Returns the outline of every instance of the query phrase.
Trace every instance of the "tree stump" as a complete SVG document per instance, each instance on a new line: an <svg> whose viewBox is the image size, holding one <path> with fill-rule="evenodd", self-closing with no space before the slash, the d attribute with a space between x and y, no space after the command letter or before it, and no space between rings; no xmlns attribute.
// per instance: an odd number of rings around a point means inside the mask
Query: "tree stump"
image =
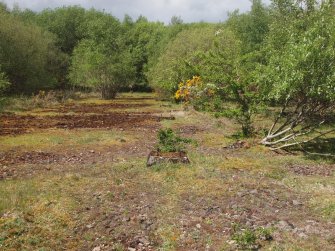
<svg viewBox="0 0 335 251"><path fill-rule="evenodd" d="M163 163L175 163L173 164L179 163L190 164L190 161L186 153L182 151L178 152L168 152L152 151L148 156L147 161L147 165L148 167L152 166L156 164Z"/></svg>

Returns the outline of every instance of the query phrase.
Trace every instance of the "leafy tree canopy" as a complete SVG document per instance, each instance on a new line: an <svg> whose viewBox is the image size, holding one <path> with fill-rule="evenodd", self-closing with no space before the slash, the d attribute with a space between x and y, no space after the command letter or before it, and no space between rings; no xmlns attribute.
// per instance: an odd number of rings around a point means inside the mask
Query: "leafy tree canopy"
<svg viewBox="0 0 335 251"><path fill-rule="evenodd" d="M54 36L35 25L24 23L8 13L4 12L0 12L0 60L3 72L6 74L11 84L11 91L17 93L24 92L28 93L40 89L50 88L56 85L59 71L59 67L64 59L55 46L54 41Z"/></svg>

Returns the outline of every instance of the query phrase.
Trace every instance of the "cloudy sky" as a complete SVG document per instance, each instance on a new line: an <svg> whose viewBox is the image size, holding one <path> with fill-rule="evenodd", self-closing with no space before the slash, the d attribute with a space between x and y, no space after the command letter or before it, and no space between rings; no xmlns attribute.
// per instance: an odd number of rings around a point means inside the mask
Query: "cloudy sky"
<svg viewBox="0 0 335 251"><path fill-rule="evenodd" d="M152 21L163 21L167 24L173 15L180 16L186 22L201 21L216 22L225 20L228 11L238 9L242 12L246 11L250 9L250 0L0 0L0 1L4 2L11 8L15 2L21 8L27 8L35 11L39 11L45 8L52 8L70 5L80 5L86 8L90 8L93 7L108 12L121 19L122 19L126 13L136 19L141 14L145 16ZM263 0L264 3L269 3L271 0Z"/></svg>

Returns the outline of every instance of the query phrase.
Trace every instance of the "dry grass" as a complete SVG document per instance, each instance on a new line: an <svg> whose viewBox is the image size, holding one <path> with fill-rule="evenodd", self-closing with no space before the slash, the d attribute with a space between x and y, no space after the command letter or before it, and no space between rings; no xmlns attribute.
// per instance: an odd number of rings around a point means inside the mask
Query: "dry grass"
<svg viewBox="0 0 335 251"><path fill-rule="evenodd" d="M0 151L41 151L57 153L68 153L91 149L101 153L94 158L100 160L95 163L89 158L81 162L62 163L58 165L45 163L45 168L51 167L51 171L38 171L40 166L33 164L14 164L8 168L37 169L29 175L23 175L13 179L0 180L0 250L91 250L96 247L106 250L127 250L128 247L147 250L244 250L241 243L232 240L233 236L240 235L235 239L249 243L246 234L262 227L272 232L273 240L255 239L260 250L331 250L335 247L334 216L335 174L329 176L296 174L290 169L290 165L315 166L328 166L327 160L310 160L301 155L279 155L254 144L258 139L248 139L251 147L232 150L222 148L236 141L232 136L239 126L224 118L218 119L190 110L177 115L175 120L163 120L155 126L170 127L197 141L198 145L190 145L188 149L191 165L162 164L148 169L145 165L148 147L154 147L155 131L127 130L76 129L72 130L49 129L28 134L0 137ZM127 108L122 111L130 112L170 113L183 110L183 106L157 102L150 94L123 94L114 103L145 103L149 105L139 109ZM75 103L80 104L110 104L110 101L100 101L92 95ZM289 222L294 228L281 229L278 225L279 220ZM118 156L112 160L107 153L116 149ZM240 226L242 230L236 233L232 232L234 224ZM43 110L32 110L37 114Z"/></svg>

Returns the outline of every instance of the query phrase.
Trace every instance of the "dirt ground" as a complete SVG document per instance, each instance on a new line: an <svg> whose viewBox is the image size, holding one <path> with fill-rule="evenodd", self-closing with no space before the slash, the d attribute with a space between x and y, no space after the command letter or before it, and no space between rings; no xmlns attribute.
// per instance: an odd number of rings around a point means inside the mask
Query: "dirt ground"
<svg viewBox="0 0 335 251"><path fill-rule="evenodd" d="M53 112L58 115L35 116L29 115L3 114L0 118L0 135L14 135L26 133L40 129L57 128L67 129L84 128L104 128L108 129L113 128L122 128L126 129L133 128L140 128L151 125L151 122L160 121L164 119L174 119L170 116L154 116L146 112L116 112L112 110L116 109L139 108L150 106L149 104L144 104L136 103L132 104L113 103L109 104L75 104L63 106L57 108L47 109L39 111L40 114Z"/></svg>
<svg viewBox="0 0 335 251"><path fill-rule="evenodd" d="M280 155L257 145L257 139L238 141L233 136L239 126L227 119L216 119L207 114L199 113L190 109L185 111L183 106L154 100L154 95L142 94L126 94L113 101L102 102L95 98L77 101L64 105L22 112L8 111L0 116L0 250L91 250L95 251L112 250L323 250L335 250L335 164L327 159L311 160L302 155ZM187 151L191 164L162 164L147 168L146 163L147 155L156 148L157 132L161 127L170 127L185 137L191 138L195 143L188 146Z"/></svg>

